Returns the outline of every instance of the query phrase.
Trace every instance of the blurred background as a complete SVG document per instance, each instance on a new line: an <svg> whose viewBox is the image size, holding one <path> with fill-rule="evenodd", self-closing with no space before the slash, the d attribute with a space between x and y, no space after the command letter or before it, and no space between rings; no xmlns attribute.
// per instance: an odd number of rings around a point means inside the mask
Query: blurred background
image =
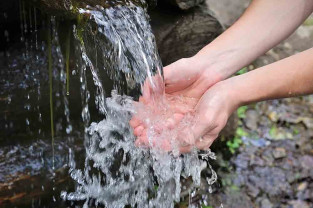
<svg viewBox="0 0 313 208"><path fill-rule="evenodd" d="M312 170L313 164L313 95L309 96L262 102L252 105L241 107L237 110L237 127L233 140L226 142L231 151L238 152L228 161L220 161L229 172L229 174L220 173L219 175L223 185L226 185L225 198L226 200L225 207L260 207L264 208L271 207L313 207L313 182L312 184L313 174ZM246 72L282 59L313 47L313 16L311 15L290 37L256 60L250 65L240 71L239 74ZM216 18L227 28L237 20L250 2L249 0L205 0Z"/></svg>

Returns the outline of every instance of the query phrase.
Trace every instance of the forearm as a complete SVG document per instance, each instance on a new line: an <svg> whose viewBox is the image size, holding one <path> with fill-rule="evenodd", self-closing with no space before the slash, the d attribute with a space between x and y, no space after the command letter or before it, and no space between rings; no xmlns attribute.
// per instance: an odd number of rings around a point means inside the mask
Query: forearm
<svg viewBox="0 0 313 208"><path fill-rule="evenodd" d="M313 93L313 48L280 61L260 68L242 75L230 78L230 79L223 81L229 94L232 100L229 102L233 102L238 108L238 106L260 101L271 99L290 97Z"/></svg>
<svg viewBox="0 0 313 208"><path fill-rule="evenodd" d="M210 44L205 47L197 54L193 57L201 65L198 67L214 69L219 71L223 79L227 78L240 69L248 64L286 38L309 16L313 8L313 0L258 0L254 0L238 21Z"/></svg>

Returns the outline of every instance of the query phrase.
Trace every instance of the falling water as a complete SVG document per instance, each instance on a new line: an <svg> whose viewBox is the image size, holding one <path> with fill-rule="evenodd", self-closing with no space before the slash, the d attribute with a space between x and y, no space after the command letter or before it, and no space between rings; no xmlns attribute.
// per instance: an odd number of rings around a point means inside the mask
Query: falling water
<svg viewBox="0 0 313 208"><path fill-rule="evenodd" d="M150 141L161 143L162 139L171 140L177 136L179 131L192 123L192 116L188 115L176 130L167 131L157 134L153 126L173 114L169 101L164 94L162 78L162 66L145 9L131 4L106 8L98 6L78 9L79 15L90 20L67 28L65 48L62 54L62 38L58 30L60 26L56 17L41 18L39 11L20 0L20 37L23 47L20 51L12 51L13 56L9 57L7 70L1 70L0 95L5 98L4 116L0 121L4 120L5 126L0 128L5 132L28 129L27 133L32 139L31 144L24 145L16 145L13 149L9 147L0 148L0 161L5 170L0 171L0 182L7 180L6 175L17 179L19 171L27 171L23 164L29 164L29 175L36 175L48 170L47 178L52 181L54 201L58 194L55 190L55 172L68 164L70 175L76 183L76 189L64 188L61 196L64 200L77 201L84 201L85 207L102 204L109 208L130 205L134 207L172 207L184 197L193 198L200 183L210 191L210 187L216 180L216 175L209 163L209 159L216 159L211 151L199 152L194 148L191 153L180 155L177 151L165 152L158 148L136 147L132 128L128 124L134 114L139 115L150 125L148 137ZM144 83L148 83L156 97L153 104L159 108L161 113L155 115L150 105L134 104L141 92ZM83 167L74 156L78 148L68 141L79 141L82 134L86 154ZM42 41L42 31L50 30L51 42ZM76 113L71 110L77 105L80 109L81 120L71 118ZM74 9L69 1L64 1L68 10ZM19 108L28 112L21 115L15 113ZM50 123L55 137L51 144ZM183 181L192 179L193 185L187 186ZM23 127L19 127L19 118L23 119ZM68 148L69 158L63 158ZM48 191L48 187L42 186L42 190ZM181 97L175 97L176 101L181 101ZM208 173L201 176L203 169ZM49 79L53 87L49 89ZM49 64L51 68L51 73L49 78ZM49 105L49 96L53 99ZM75 82L79 84L75 90ZM19 116L16 120L13 115Z"/></svg>
<svg viewBox="0 0 313 208"><path fill-rule="evenodd" d="M86 30L83 34L79 34L78 29L74 29L75 37L81 44L78 50L82 58L80 65L81 92L83 103L82 119L87 127L90 118L88 101L90 97L86 81L86 67L91 70L96 91L95 100L99 112L105 114L105 119L99 122L92 122L86 129L85 145L86 151L85 167L77 170L75 162L70 162L70 174L77 184L76 192L61 192L62 199L77 201L85 201L84 208L92 203L103 204L107 207L123 207L127 205L134 207L174 207L174 203L179 201L182 189L181 184L181 178L193 177L194 187L200 187L201 171L209 166L212 175L206 179L209 187L216 181L216 175L208 162L209 159L215 159L214 153L208 151L199 156L196 149L192 149L191 153L181 156L172 153L168 153L155 149L139 148L135 146L135 138L128 121L139 109L134 106L132 97L118 94L123 93L131 94L147 80L154 91L163 92L162 82L155 82L155 77L161 74L162 66L157 51L154 39L145 10L131 4L127 6L119 6L107 9L100 7L80 9L80 14L88 14L96 24L89 23L85 26ZM103 85L100 76L102 69L113 82L114 88L110 97L105 98ZM189 126L191 121L184 124ZM122 85L126 85L126 91ZM97 62L101 63L99 68Z"/></svg>

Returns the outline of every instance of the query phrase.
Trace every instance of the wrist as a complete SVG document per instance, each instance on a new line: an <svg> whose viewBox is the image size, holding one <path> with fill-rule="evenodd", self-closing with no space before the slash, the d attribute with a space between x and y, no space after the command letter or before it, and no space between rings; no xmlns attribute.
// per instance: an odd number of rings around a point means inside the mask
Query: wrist
<svg viewBox="0 0 313 208"><path fill-rule="evenodd" d="M243 105L244 105L243 100L241 97L240 89L238 87L237 80L234 77L227 79L220 82L216 84L218 88L219 93L224 97L226 106L227 106L229 113L229 114L233 113L236 109Z"/></svg>
<svg viewBox="0 0 313 208"><path fill-rule="evenodd" d="M197 54L190 58L194 64L196 66L205 74L207 73L211 75L213 74L217 76L217 81L221 81L227 79L244 66L238 58L239 51L234 49L221 50L221 49L217 50L209 47L211 46L207 46L207 48L205 48L198 52Z"/></svg>

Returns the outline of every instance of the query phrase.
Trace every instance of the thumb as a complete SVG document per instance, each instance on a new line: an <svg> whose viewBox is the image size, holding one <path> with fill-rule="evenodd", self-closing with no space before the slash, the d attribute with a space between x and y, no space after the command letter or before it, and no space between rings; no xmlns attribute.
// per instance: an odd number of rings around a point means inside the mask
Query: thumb
<svg viewBox="0 0 313 208"><path fill-rule="evenodd" d="M192 124L191 131L192 133L195 141L197 141L201 139L205 139L205 135L210 135L211 133L217 126L214 120L215 116L214 118L213 112L205 105L205 102L201 102L200 104L196 106L195 112L193 126Z"/></svg>

